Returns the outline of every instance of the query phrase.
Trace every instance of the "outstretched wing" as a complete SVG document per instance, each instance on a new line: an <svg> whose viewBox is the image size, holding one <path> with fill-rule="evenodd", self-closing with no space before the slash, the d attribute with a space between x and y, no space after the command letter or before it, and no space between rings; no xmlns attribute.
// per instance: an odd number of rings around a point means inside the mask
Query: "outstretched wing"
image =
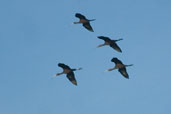
<svg viewBox="0 0 171 114"><path fill-rule="evenodd" d="M127 72L125 67L121 68L118 70L125 78L129 79L129 76Z"/></svg>
<svg viewBox="0 0 171 114"><path fill-rule="evenodd" d="M83 23L83 26L88 30L92 32L94 32L94 31L89 22L85 23Z"/></svg>
<svg viewBox="0 0 171 114"><path fill-rule="evenodd" d="M118 45L113 41L112 41L110 45L112 48L119 52L123 52L122 51Z"/></svg>
<svg viewBox="0 0 171 114"><path fill-rule="evenodd" d="M116 64L123 64L120 60L116 58L112 58L112 60L110 60Z"/></svg>
<svg viewBox="0 0 171 114"><path fill-rule="evenodd" d="M80 19L85 19L87 18L83 15L79 13L76 13L75 16L76 17Z"/></svg>
<svg viewBox="0 0 171 114"><path fill-rule="evenodd" d="M70 67L62 63L59 63L58 66L64 69L70 69Z"/></svg>
<svg viewBox="0 0 171 114"><path fill-rule="evenodd" d="M98 36L98 38L103 40L107 42L110 42L112 40L110 38L102 36Z"/></svg>
<svg viewBox="0 0 171 114"><path fill-rule="evenodd" d="M75 85L77 85L77 81L76 80L73 72L71 72L67 74L67 77L69 80L70 81Z"/></svg>

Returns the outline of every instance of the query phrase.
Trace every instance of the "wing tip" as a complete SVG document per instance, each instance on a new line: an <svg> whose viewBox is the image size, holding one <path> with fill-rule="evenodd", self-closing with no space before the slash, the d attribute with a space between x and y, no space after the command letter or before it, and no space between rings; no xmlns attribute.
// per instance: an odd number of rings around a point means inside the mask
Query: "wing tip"
<svg viewBox="0 0 171 114"><path fill-rule="evenodd" d="M72 81L72 82L76 87L78 85L76 81Z"/></svg>
<svg viewBox="0 0 171 114"><path fill-rule="evenodd" d="M122 53L122 50L120 49L117 49L115 50L119 52Z"/></svg>
<svg viewBox="0 0 171 114"><path fill-rule="evenodd" d="M92 32L94 32L94 30L92 29L85 28L89 31Z"/></svg>
<svg viewBox="0 0 171 114"><path fill-rule="evenodd" d="M88 31L94 32L94 30L92 29Z"/></svg>
<svg viewBox="0 0 171 114"><path fill-rule="evenodd" d="M127 79L129 79L129 76L123 76Z"/></svg>
<svg viewBox="0 0 171 114"><path fill-rule="evenodd" d="M98 39L99 37L99 39L103 37L104 36L97 36Z"/></svg>

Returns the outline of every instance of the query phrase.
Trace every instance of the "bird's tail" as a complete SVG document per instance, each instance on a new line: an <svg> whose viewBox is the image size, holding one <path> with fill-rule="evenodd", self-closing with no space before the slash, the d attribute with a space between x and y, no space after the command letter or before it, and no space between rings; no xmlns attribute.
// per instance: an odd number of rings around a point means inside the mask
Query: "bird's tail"
<svg viewBox="0 0 171 114"><path fill-rule="evenodd" d="M111 41L116 42L124 39L121 38L120 39L114 40Z"/></svg>
<svg viewBox="0 0 171 114"><path fill-rule="evenodd" d="M63 74L63 72L61 73L57 73L53 75L54 78Z"/></svg>
<svg viewBox="0 0 171 114"><path fill-rule="evenodd" d="M97 19L90 19L92 20L87 20L90 21L95 21Z"/></svg>
<svg viewBox="0 0 171 114"><path fill-rule="evenodd" d="M104 46L104 44L101 44L96 47L98 48Z"/></svg>
<svg viewBox="0 0 171 114"><path fill-rule="evenodd" d="M133 66L133 64L129 64L131 65L125 65L126 67Z"/></svg>
<svg viewBox="0 0 171 114"><path fill-rule="evenodd" d="M110 68L104 71L108 72L116 69L115 66L114 68Z"/></svg>
<svg viewBox="0 0 171 114"><path fill-rule="evenodd" d="M123 38L121 38L116 41L124 40L123 39Z"/></svg>
<svg viewBox="0 0 171 114"><path fill-rule="evenodd" d="M55 73L53 76L52 74L52 78L56 78L57 75Z"/></svg>
<svg viewBox="0 0 171 114"><path fill-rule="evenodd" d="M77 70L82 70L81 66L80 68L77 68Z"/></svg>

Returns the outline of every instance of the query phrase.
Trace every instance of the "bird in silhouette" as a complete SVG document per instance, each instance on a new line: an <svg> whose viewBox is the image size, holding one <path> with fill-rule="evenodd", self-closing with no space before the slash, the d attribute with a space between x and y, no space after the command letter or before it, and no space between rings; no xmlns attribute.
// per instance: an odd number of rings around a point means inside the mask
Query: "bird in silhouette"
<svg viewBox="0 0 171 114"><path fill-rule="evenodd" d="M117 46L116 42L124 39L112 40L108 37L102 36L98 36L98 38L104 40L104 44L101 44L96 47L108 46L106 45L108 45L114 49L115 50L119 52L123 52L122 51L118 45Z"/></svg>
<svg viewBox="0 0 171 114"><path fill-rule="evenodd" d="M60 63L57 65L63 69L63 72L59 73L56 73L56 76L63 75L61 74L66 74L66 76L69 80L70 81L75 85L77 85L77 82L75 78L73 70L74 71L83 69L81 68L75 69L71 69L69 66L62 63Z"/></svg>
<svg viewBox="0 0 171 114"><path fill-rule="evenodd" d="M86 19L86 17L85 16L79 13L76 13L75 16L76 17L80 19L79 22L73 22L73 24L81 24L88 30L92 32L94 32L94 31L90 24L90 21L94 21L96 19L90 19L92 20Z"/></svg>
<svg viewBox="0 0 171 114"><path fill-rule="evenodd" d="M111 71L117 69L118 69L118 70L125 78L129 79L129 76L126 70L126 67L131 66L133 66L133 64L127 65L123 64L120 60L116 58L112 58L111 61L112 62L116 63L115 64L115 67L108 69L107 70L107 71Z"/></svg>

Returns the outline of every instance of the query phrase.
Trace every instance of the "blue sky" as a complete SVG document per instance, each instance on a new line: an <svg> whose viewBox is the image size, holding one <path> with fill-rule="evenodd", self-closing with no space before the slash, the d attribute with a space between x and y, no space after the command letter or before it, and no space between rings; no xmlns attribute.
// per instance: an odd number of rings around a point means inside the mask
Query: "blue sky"
<svg viewBox="0 0 171 114"><path fill-rule="evenodd" d="M1 52L0 61L0 113L3 114L106 114L171 114L171 96L170 69L171 47L170 43L171 33L171 1L167 0L93 0L20 0L0 0L0 54ZM52 75L63 70L56 65L60 62L67 64L73 68L82 67L83 70L74 72L79 86L73 86L64 75L52 79ZM118 57L124 64L135 64L127 69L130 79L125 79L118 71L104 72L105 70L115 65L110 60L114 57ZM95 48L95 47L104 42L96 37L101 35L109 37L113 39L124 38L118 44L124 53L119 53L108 47ZM91 24L95 32L90 32L80 25L72 25L71 23L78 20L74 15L76 13L82 13L89 19L97 19Z"/></svg>

